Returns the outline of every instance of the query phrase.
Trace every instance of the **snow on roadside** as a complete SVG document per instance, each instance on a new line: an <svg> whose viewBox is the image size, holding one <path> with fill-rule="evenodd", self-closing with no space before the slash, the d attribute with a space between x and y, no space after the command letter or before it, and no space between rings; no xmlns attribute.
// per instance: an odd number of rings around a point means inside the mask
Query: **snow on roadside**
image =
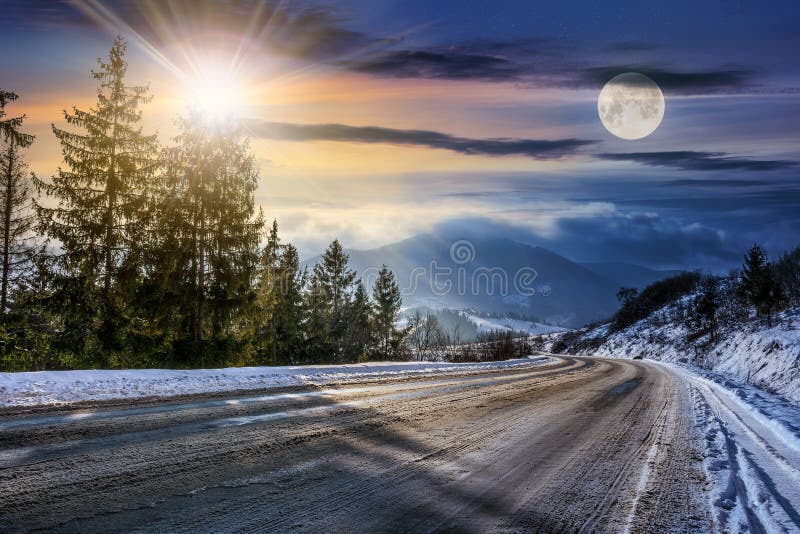
<svg viewBox="0 0 800 534"><path fill-rule="evenodd" d="M800 454L800 406L776 395L771 394L757 387L735 381L721 374L701 369L684 364L678 364L671 367L694 383L700 383L710 386L716 386L715 390L723 394L740 408L756 419L763 425L772 429L777 437L788 447Z"/></svg>
<svg viewBox="0 0 800 534"><path fill-rule="evenodd" d="M795 402L800 402L800 310L793 310L779 315L774 326L768 327L758 322L742 324L740 330L720 333L720 339L713 346L700 349L687 341L691 333L686 325L668 318L673 313L670 305L631 326L606 337L608 324L583 333L583 340L597 339L596 347L578 352L584 355L613 358L630 358L639 357L672 363L689 362L739 381L749 383L771 392L777 393Z"/></svg>
<svg viewBox="0 0 800 534"><path fill-rule="evenodd" d="M687 382L693 403L694 422L703 437L704 468L711 482L709 504L714 513L717 532L796 532L800 524L800 408L778 397L763 392L752 386L741 384L717 374L683 365L669 365L673 370Z"/></svg>
<svg viewBox="0 0 800 534"><path fill-rule="evenodd" d="M469 363L413 362L372 362L359 364L305 366L257 367L187 370L144 369L140 370L94 370L0 373L0 408L58 404L91 401L153 397L170 397L192 394L262 389L287 386L320 385L335 383L355 383L384 378L396 378L479 372L504 369L532 367L552 362L553 358L546 356L532 356L525 358L495 362Z"/></svg>

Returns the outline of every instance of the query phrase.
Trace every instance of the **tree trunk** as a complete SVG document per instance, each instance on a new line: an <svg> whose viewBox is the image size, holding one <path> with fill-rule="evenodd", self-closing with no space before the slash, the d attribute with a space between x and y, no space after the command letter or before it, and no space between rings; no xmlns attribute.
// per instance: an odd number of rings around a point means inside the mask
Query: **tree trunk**
<svg viewBox="0 0 800 534"><path fill-rule="evenodd" d="M12 139L9 144L8 155L8 164L5 178L6 186L4 202L5 211L4 216L3 243L2 280L2 284L0 296L0 313L5 313L7 306L8 282L9 278L10 260L9 256L10 252L10 232L12 201L13 195L12 186L14 154L14 145Z"/></svg>

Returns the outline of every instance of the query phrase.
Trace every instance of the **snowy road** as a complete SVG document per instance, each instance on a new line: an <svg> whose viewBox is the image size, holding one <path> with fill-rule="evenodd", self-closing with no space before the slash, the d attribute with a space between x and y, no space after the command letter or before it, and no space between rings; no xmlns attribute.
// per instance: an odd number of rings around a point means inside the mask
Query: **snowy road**
<svg viewBox="0 0 800 534"><path fill-rule="evenodd" d="M237 397L219 395L182 401L105 404L68 409L8 409L0 412L0 524L4 530L117 531L409 531L456 530L628 532L738 530L740 522L764 531L797 528L797 455L791 436L760 422L756 414L742 415L742 406L709 383L678 369L648 362L561 357L552 363L530 368L512 368L468 375L384 380L347 386L309 388ZM718 437L727 437L737 450L722 449Z"/></svg>

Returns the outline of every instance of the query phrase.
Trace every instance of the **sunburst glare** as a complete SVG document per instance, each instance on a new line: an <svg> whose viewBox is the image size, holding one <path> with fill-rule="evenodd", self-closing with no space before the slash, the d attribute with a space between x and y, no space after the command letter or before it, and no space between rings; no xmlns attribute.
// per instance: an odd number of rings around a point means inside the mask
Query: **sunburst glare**
<svg viewBox="0 0 800 534"><path fill-rule="evenodd" d="M218 62L209 61L198 66L194 75L186 81L186 101L188 105L195 109L210 122L219 122L225 120L235 120L241 118L244 111L246 98L242 81L234 70Z"/></svg>

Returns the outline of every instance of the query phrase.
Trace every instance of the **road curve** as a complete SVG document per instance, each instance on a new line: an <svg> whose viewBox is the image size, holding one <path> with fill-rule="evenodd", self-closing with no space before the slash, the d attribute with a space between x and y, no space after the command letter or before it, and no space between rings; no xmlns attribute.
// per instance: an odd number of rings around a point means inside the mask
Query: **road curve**
<svg viewBox="0 0 800 534"><path fill-rule="evenodd" d="M560 357L554 364L528 369L419 380L392 381L227 398L222 397L127 405L101 405L39 413L6 411L0 415L0 524L3 530L24 531L39 529L72 532L295 531L449 531L636 532L708 530L712 527L695 427L691 423L692 400L686 384L664 367L646 362Z"/></svg>

